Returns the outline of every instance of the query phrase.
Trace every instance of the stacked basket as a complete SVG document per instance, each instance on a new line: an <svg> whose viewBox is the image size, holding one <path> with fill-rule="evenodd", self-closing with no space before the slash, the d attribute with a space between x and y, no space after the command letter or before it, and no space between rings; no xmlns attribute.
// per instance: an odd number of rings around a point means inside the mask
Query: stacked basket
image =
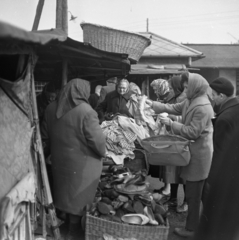
<svg viewBox="0 0 239 240"><path fill-rule="evenodd" d="M83 36L84 42L88 42L93 46L99 49L110 52L120 53L124 53L129 55L129 59L133 62L137 62L142 55L145 48L151 44L151 40L139 34L129 32L115 29L103 26L93 24L89 23L80 23L83 30Z"/></svg>
<svg viewBox="0 0 239 240"><path fill-rule="evenodd" d="M85 240L94 240L103 239L103 234L108 234L114 237L121 238L135 238L138 240L168 240L169 226L168 220L166 223L166 226L138 226L114 222L95 217L87 213L86 218Z"/></svg>

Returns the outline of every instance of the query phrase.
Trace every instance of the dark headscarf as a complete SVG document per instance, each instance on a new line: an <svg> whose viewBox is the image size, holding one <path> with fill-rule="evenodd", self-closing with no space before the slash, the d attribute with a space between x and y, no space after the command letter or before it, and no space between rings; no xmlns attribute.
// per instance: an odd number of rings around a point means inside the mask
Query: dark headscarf
<svg viewBox="0 0 239 240"><path fill-rule="evenodd" d="M179 76L174 76L167 82L171 83L171 85L174 91L175 98L177 98L184 90L184 88L182 84L181 83L181 77Z"/></svg>
<svg viewBox="0 0 239 240"><path fill-rule="evenodd" d="M77 106L84 102L88 103L88 99L90 95L90 85L88 81L81 79L77 78L68 82L62 91L60 92L59 97L57 103L57 107L56 116L58 119Z"/></svg>

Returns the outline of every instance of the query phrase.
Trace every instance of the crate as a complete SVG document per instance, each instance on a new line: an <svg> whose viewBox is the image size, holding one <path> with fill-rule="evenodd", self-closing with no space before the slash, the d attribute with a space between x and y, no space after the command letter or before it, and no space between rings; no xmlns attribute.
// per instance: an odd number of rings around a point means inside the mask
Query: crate
<svg viewBox="0 0 239 240"><path fill-rule="evenodd" d="M166 224L166 226L141 226L131 225L123 223L119 223L110 221L96 217L92 216L88 213L87 212L86 218L85 239L88 240L98 240L103 239L103 234L106 233L114 237L123 238L135 238L138 240L167 240L169 231L169 223L167 219Z"/></svg>
<svg viewBox="0 0 239 240"><path fill-rule="evenodd" d="M120 30L115 29L104 26L88 23L80 23L83 30L83 41L89 43L96 48L106 51L111 52L128 54L128 57L131 61L136 62L139 60L142 55L145 48L151 44L151 40L148 38L139 34Z"/></svg>

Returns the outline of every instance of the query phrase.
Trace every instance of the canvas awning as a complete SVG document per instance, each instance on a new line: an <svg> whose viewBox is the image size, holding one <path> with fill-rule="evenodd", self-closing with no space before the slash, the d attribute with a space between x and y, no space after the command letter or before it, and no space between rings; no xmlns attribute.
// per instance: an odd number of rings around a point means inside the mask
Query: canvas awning
<svg viewBox="0 0 239 240"><path fill-rule="evenodd" d="M112 76L127 75L130 69L130 64L127 54L122 54L106 52L93 47L91 45L76 41L66 36L62 30L58 29L54 29L29 32L8 24L0 22L0 53L23 53L29 53L33 51L39 56L35 71L36 78L44 78L44 82L53 78L52 74L55 70L56 65L64 60L68 60L69 72L78 76L86 79L90 77L103 78Z"/></svg>

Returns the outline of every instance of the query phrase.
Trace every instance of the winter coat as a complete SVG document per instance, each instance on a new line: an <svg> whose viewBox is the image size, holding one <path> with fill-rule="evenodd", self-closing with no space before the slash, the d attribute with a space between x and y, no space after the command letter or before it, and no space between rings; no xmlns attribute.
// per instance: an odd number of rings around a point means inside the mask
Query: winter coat
<svg viewBox="0 0 239 240"><path fill-rule="evenodd" d="M206 183L208 194L205 200L203 211L198 230L194 239L197 240L223 240L227 239L234 240L239 240L239 231L238 227L239 217L239 190L239 142L239 100L236 98L232 98L222 105L220 111L216 116L214 123L214 150L212 164L208 179L207 179Z"/></svg>
<svg viewBox="0 0 239 240"><path fill-rule="evenodd" d="M54 203L57 208L65 212L80 216L84 207L93 201L98 184L102 169L102 163L101 159L105 154L105 137L99 125L96 112L90 106L87 101L90 91L90 86L86 84L86 80L77 81L77 90L72 98L72 88L67 87L71 81L65 86L66 91L61 92L62 107L59 102L54 102L49 105L46 110L41 132L43 142L50 145L51 153L52 168L54 189L53 190Z"/></svg>
<svg viewBox="0 0 239 240"><path fill-rule="evenodd" d="M104 116L106 113L110 113L114 114L119 113L126 116L131 117L132 117L126 105L129 100L131 95L132 95L132 92L130 91L123 95L120 95L116 90L107 94L105 100L101 103L98 106L96 110L98 114L100 121L102 121L105 119Z"/></svg>
<svg viewBox="0 0 239 240"><path fill-rule="evenodd" d="M208 85L207 81L198 74L190 74L191 78L189 78L187 96L187 100L180 103L174 104L164 104L157 102L153 102L152 106L156 113L166 112L170 114L178 115L182 115L182 123L178 122L173 122L171 128L174 134L179 135L185 138L193 141L190 146L190 150L191 156L190 163L186 166L182 168L181 177L188 181L198 181L206 179L208 175L210 169L212 158L213 146L212 139L213 129L211 120L214 114L211 104L206 94L207 89Z"/></svg>
<svg viewBox="0 0 239 240"><path fill-rule="evenodd" d="M98 105L99 104L104 101L107 94L111 92L115 91L116 87L116 84L111 84L113 85L103 86L101 89L100 96L98 101Z"/></svg>

